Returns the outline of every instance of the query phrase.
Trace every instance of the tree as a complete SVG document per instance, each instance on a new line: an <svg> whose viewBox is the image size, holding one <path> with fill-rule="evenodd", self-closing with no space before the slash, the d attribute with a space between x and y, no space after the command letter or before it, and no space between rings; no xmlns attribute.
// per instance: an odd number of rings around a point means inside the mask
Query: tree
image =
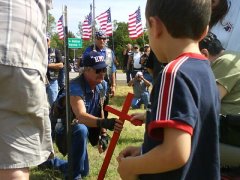
<svg viewBox="0 0 240 180"><path fill-rule="evenodd" d="M64 41L59 39L58 33L56 31L56 24L55 19L49 12L48 14L48 20L47 33L49 37L50 35L51 41L51 46L52 48L56 48L60 50L63 56L64 54ZM81 49L76 49L75 52L76 57L77 57L81 56L83 51L90 43L91 42L83 42L83 48ZM74 58L74 51L73 49L69 49L69 57L72 61ZM68 33L68 37L71 38L76 38L76 36L70 30ZM81 28L81 24L80 22L80 26Z"/></svg>
<svg viewBox="0 0 240 180"><path fill-rule="evenodd" d="M56 29L56 24L55 19L49 12L48 15L48 21L47 30L47 34L51 37L54 33L54 29Z"/></svg>

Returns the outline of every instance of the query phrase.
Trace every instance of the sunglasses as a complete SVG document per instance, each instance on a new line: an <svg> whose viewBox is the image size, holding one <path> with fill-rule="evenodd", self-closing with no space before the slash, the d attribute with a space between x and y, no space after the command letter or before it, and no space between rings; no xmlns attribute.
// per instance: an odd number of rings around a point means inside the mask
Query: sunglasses
<svg viewBox="0 0 240 180"><path fill-rule="evenodd" d="M95 69L96 73L96 74L100 74L102 71L102 73L106 73L107 72L107 68L104 68L100 69Z"/></svg>

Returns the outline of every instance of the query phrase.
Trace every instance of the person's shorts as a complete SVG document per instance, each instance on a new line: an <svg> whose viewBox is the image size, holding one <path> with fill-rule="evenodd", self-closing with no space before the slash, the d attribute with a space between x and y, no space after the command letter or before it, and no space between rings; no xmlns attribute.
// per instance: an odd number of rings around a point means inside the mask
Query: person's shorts
<svg viewBox="0 0 240 180"><path fill-rule="evenodd" d="M27 167L35 166L40 164L48 159L53 150L51 136L51 129L49 117L49 110L47 100L45 85L42 78L37 70L0 65L0 149L0 169L22 168Z"/></svg>

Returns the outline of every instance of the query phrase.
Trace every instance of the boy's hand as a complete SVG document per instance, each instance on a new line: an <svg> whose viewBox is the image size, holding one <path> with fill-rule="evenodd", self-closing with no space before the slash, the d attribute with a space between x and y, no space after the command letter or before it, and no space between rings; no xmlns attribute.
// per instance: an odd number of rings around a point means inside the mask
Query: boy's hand
<svg viewBox="0 0 240 180"><path fill-rule="evenodd" d="M131 161L131 157L134 157L140 155L141 151L141 148L139 147L135 147L129 146L131 147L128 147L119 153L119 157L118 155L117 160L119 164L118 169L117 169L120 176L123 180L137 180L138 178L138 176L134 174L131 173L131 168L133 168L129 165L128 161Z"/></svg>
<svg viewBox="0 0 240 180"><path fill-rule="evenodd" d="M145 121L146 123L146 112L143 113L134 113L131 115L132 117L130 121L131 123L135 125L135 124L139 124L137 125L141 124L141 122L138 121L142 121L143 124Z"/></svg>
<svg viewBox="0 0 240 180"><path fill-rule="evenodd" d="M132 157L139 156L141 153L141 149L140 147L136 147L130 146L126 148L120 152L117 158L118 163L120 163L122 159L128 157Z"/></svg>

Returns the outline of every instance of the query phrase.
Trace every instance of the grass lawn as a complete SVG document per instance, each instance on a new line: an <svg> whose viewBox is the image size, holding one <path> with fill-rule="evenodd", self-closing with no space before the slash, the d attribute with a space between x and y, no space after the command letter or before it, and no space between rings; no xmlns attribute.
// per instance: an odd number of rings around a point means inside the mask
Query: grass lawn
<svg viewBox="0 0 240 180"><path fill-rule="evenodd" d="M144 126L138 127L133 126L133 125L128 122L125 122L123 131L122 132L119 140L114 152L105 177L106 180L116 180L120 179L120 178L117 172L117 165L116 156L117 158L119 152L124 148L129 145L139 145L141 144L143 140ZM97 148L93 147L89 144L88 146L88 150L90 165L90 171L89 175L85 178L83 179L90 180L96 180L104 158L105 154L99 154ZM46 170L42 171L36 168L32 168L31 171L30 179L33 180L59 180L63 179L63 177L59 171L55 170ZM121 110L123 103L128 92L132 92L132 88L127 86L117 86L116 95L115 97L110 100L110 105L115 108ZM130 114L137 111L138 112L144 112L143 108L138 110L130 110L129 113ZM61 156L60 152L59 154L56 147L55 150L56 152L56 156L61 157ZM114 115L110 114L109 113L109 117L114 117ZM112 132L109 131L109 135L112 136Z"/></svg>

